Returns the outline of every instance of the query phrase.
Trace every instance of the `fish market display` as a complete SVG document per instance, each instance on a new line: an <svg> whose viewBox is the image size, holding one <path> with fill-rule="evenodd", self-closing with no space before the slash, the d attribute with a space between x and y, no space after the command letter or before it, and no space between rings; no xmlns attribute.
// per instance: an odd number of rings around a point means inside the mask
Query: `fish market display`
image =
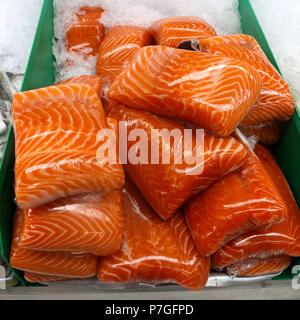
<svg viewBox="0 0 300 320"><path fill-rule="evenodd" d="M21 247L18 243L22 225L22 214L19 209L16 213L10 257L10 262L13 267L22 270L42 274L60 276L68 278L89 278L95 275L97 271L98 261L98 257L88 253L58 252L50 252L28 249Z"/></svg>
<svg viewBox="0 0 300 320"><path fill-rule="evenodd" d="M270 225L280 221L285 218L287 210L286 205L280 195L261 162L253 152L249 150L245 164L239 169L229 174L215 183L213 185L190 201L185 208L186 219L196 245L199 251L202 256L208 256L214 253L230 240L247 231Z"/></svg>
<svg viewBox="0 0 300 320"><path fill-rule="evenodd" d="M97 140L97 134L100 129L108 127L102 106L96 91L88 85L71 83L18 93L14 96L13 109L12 108L16 142L15 188L17 201L21 208L32 208L66 196L97 191L108 192L123 186L124 180L123 168L119 164L99 163L96 158L96 151L103 142Z"/></svg>
<svg viewBox="0 0 300 320"><path fill-rule="evenodd" d="M177 48L179 44L187 40L194 39L198 40L203 38L207 38L216 35L216 33L212 26L202 19L197 17L185 16L176 16L174 17L164 18L153 23L151 27L151 31L155 39L157 44L161 45L166 46Z"/></svg>
<svg viewBox="0 0 300 320"><path fill-rule="evenodd" d="M24 277L27 282L34 283L44 283L56 281L61 281L71 279L69 278L58 276L54 276L29 272L25 271L27 272L24 272Z"/></svg>
<svg viewBox="0 0 300 320"><path fill-rule="evenodd" d="M27 209L23 210L23 220L22 231L19 237L19 245L25 248L52 251L76 251L89 252L100 256L112 254L120 248L123 235L123 219L120 195L120 191L114 191L106 195L95 194L91 194L75 196L58 200L49 204L32 209Z"/></svg>
<svg viewBox="0 0 300 320"><path fill-rule="evenodd" d="M119 76L108 91L107 97L136 108L185 121L201 127L221 136L229 136L243 119L254 104L260 93L261 87L261 78L256 70L246 63L230 58L204 53L171 48L164 46L148 46L140 50L131 63Z"/></svg>
<svg viewBox="0 0 300 320"><path fill-rule="evenodd" d="M146 28L135 26L116 26L109 29L99 48L98 58L96 68L96 73L102 77L104 82L103 86L105 91L109 88L115 79L128 64L134 55L143 47L152 44L153 41L150 33Z"/></svg>
<svg viewBox="0 0 300 320"><path fill-rule="evenodd" d="M166 219L172 217L181 206L194 195L218 179L241 166L246 160L247 149L244 145L232 137L223 138L214 136L206 132L203 132L203 144L198 147L196 144L195 131L191 141L193 154L199 147L199 152L202 152L202 157L199 157L199 161L191 164L186 163L183 158L181 163L175 162L178 157L176 144L162 138L163 132L160 130L167 129L171 132L178 130L181 134L181 144L184 145L184 126L178 122L168 119L146 112L126 107L126 106L116 103L108 113L109 117L125 122L128 133L133 129L142 129L148 134L147 143L150 151L144 164L142 163L134 164L129 161L124 166L125 170L141 191L145 198L155 211L161 218ZM152 163L151 159L155 156L157 151L153 149L153 155L150 148L153 141L157 141L159 145L157 150L170 150L170 163L163 163L161 152L158 156L157 163ZM130 149L134 148L134 142L128 141L126 153L130 154ZM158 131L155 136L151 135L154 130Z"/></svg>
<svg viewBox="0 0 300 320"><path fill-rule="evenodd" d="M210 258L201 258L197 251L187 227L182 212L177 212L169 221L164 221L159 218L145 201L139 191L128 179L122 193L124 213L125 229L123 243L121 249L111 256L103 257L100 261L99 273L98 276L100 281L107 282L131 282L160 283L176 283L193 290L199 290L204 287L209 275L210 265Z"/></svg>
<svg viewBox="0 0 300 320"><path fill-rule="evenodd" d="M255 258L263 258L267 256L283 254L296 257L300 256L300 216L299 209L286 181L284 176L269 152L262 145L257 145L255 151L276 186L279 193L284 200L288 208L287 218L281 222L265 228L243 234L229 242L213 255L213 261L215 266L219 268L223 268L227 266L246 259Z"/></svg>

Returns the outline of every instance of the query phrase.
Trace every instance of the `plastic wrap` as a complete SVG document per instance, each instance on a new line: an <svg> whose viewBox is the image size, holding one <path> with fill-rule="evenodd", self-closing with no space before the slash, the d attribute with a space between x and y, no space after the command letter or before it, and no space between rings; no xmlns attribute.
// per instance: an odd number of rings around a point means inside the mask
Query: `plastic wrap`
<svg viewBox="0 0 300 320"><path fill-rule="evenodd" d="M200 39L209 37L217 35L212 26L202 19L198 17L184 16L176 16L174 17L170 17L159 20L153 23L151 27L151 31L155 39L157 44L172 47L177 49L178 45L184 41L192 39Z"/></svg>
<svg viewBox="0 0 300 320"><path fill-rule="evenodd" d="M199 151L198 157L199 161L189 164L182 158L182 162L175 161L178 157L177 152L179 144L183 147L185 138L183 130L187 128L180 123L146 112L129 108L116 102L110 109L108 113L109 116L125 123L127 132L126 136L134 129L143 130L146 134L146 142L148 149L146 159L141 158L140 162L132 163L132 159L128 159L127 164L123 158L125 170L141 191L145 198L155 211L164 219L168 219L188 200L193 196L221 177L240 167L246 161L247 148L233 137L222 138L213 136L208 133L201 130L203 140L197 143L196 133L193 131L191 137L186 136L186 142L192 139L191 143L192 149L184 152L190 152L194 154ZM171 140L162 139L162 128L172 132L179 129L179 141L176 145ZM128 138L127 145L124 151L126 155L132 153L136 155L138 151L133 140ZM170 150L170 163L163 163L163 156L161 150ZM151 143L157 142L159 153L154 149L152 154ZM152 160L156 154L158 158L157 161Z"/></svg>
<svg viewBox="0 0 300 320"><path fill-rule="evenodd" d="M199 290L204 287L209 275L210 267L210 259L200 257L196 249L185 222L183 214L179 212L168 221L162 221L145 201L137 188L127 179L126 186L122 193L124 213L125 229L123 243L121 249L113 255L101 258L98 277L100 281L107 282L144 282L153 284L164 283L176 283L190 289Z"/></svg>
<svg viewBox="0 0 300 320"><path fill-rule="evenodd" d="M49 251L78 251L87 252L100 256L112 254L120 248L123 235L124 226L120 195L120 191L114 191L108 194L102 195L94 193L69 197L32 209L27 209L23 210L23 218L22 231L19 237L19 245L25 248Z"/></svg>
<svg viewBox="0 0 300 320"><path fill-rule="evenodd" d="M256 70L244 62L225 57L198 52L183 50L162 46L149 46L141 49L131 61L130 65L121 73L107 93L108 99L114 99L129 106L191 123L197 126L208 130L215 134L222 136L230 135L247 113L259 96L261 88L261 78ZM243 81L243 87L239 84Z"/></svg>
<svg viewBox="0 0 300 320"><path fill-rule="evenodd" d="M188 225L196 245L199 251L202 256L209 256L215 252L232 239L245 232L251 230L255 230L263 226L268 226L280 221L285 217L287 211L287 207L277 191L275 186L269 177L261 162L249 147L246 163L239 169L229 174L212 185L189 202L184 209Z"/></svg>
<svg viewBox="0 0 300 320"><path fill-rule="evenodd" d="M96 92L92 87L82 84L71 83L23 92L15 94L13 105L13 117L16 142L15 189L18 205L23 208L32 208L60 198L76 194L94 192L109 192L117 188L121 188L124 183L124 173L121 164L98 161L97 156L98 148L104 144L97 136L100 129L108 128L106 118L100 101Z"/></svg>
<svg viewBox="0 0 300 320"><path fill-rule="evenodd" d="M287 215L283 221L268 227L259 230L246 233L230 241L213 255L213 264L220 269L246 259L269 257L271 255L278 255L283 254L293 256L300 256L300 215L298 207L287 182L284 176L271 155L262 145L257 145L255 151L275 185L279 193L284 200L288 209Z"/></svg>
<svg viewBox="0 0 300 320"><path fill-rule="evenodd" d="M133 26L124 26L115 26L109 29L104 39L99 48L99 53L95 72L103 78L103 88L105 94L115 79L138 51L144 46L152 44L153 40L149 31L143 27Z"/></svg>
<svg viewBox="0 0 300 320"><path fill-rule="evenodd" d="M288 85L281 76L272 64L253 52L243 47L227 45L223 45L213 40L208 39L200 40L200 45L201 51L221 56L230 57L249 64L256 69L262 79L262 87L260 95L254 106L250 110L241 123L248 126L267 122L275 120L280 120L285 121L291 118L294 112L294 101Z"/></svg>
<svg viewBox="0 0 300 320"><path fill-rule="evenodd" d="M98 257L88 253L64 252L51 252L27 249L19 246L18 242L22 226L22 215L21 210L18 210L15 215L15 219L12 243L10 257L10 264L15 268L26 271L42 274L61 276L69 278L88 278L93 276L97 273L98 265Z"/></svg>

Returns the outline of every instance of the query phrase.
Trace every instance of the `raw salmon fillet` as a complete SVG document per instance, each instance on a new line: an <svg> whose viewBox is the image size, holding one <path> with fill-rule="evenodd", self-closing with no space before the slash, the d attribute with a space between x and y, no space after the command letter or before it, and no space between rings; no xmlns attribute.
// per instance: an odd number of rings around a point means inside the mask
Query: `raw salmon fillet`
<svg viewBox="0 0 300 320"><path fill-rule="evenodd" d="M247 49L242 47L216 44L208 39L201 41L201 50L204 52L217 55L234 58L243 62L247 63L256 69L262 79L262 87L260 97L241 123L244 125L252 125L264 123L269 121L280 120L284 121L290 119L294 112L294 101L288 85L271 63L265 60L258 55Z"/></svg>
<svg viewBox="0 0 300 320"><path fill-rule="evenodd" d="M96 140L100 129L108 128L106 118L99 97L92 87L82 84L73 83L22 92L15 94L12 110L16 142L15 187L17 202L21 208L33 208L55 200L61 198L76 194L95 192L103 192L107 193L124 185L124 173L121 164L109 164L108 162L98 161L96 154L98 149L104 142Z"/></svg>
<svg viewBox="0 0 300 320"><path fill-rule="evenodd" d="M77 15L77 19L66 32L66 42L68 51L77 53L82 54L86 57L90 55L96 55L98 51L100 44L104 37L105 31L104 25L97 20L101 17L101 15L104 10L99 7L82 7L80 11Z"/></svg>
<svg viewBox="0 0 300 320"><path fill-rule="evenodd" d="M263 258L267 256L283 254L296 257L300 256L300 215L298 207L285 178L272 156L262 145L257 145L255 151L276 186L278 191L288 207L288 211L286 219L281 222L265 228L255 231L246 233L229 242L214 254L213 258L214 264L219 269L246 259L257 258Z"/></svg>
<svg viewBox="0 0 300 320"><path fill-rule="evenodd" d="M185 126L175 121L146 112L130 108L120 104L116 103L111 108L108 114L111 117L123 122L126 127L127 147L121 140L120 143L123 147L123 157L121 156L125 169L130 177L139 188L147 201L161 218L168 219L173 216L182 205L193 196L218 179L241 166L246 161L247 148L233 137L222 138L213 136L203 130L201 132L203 139L197 147L196 142L196 133L194 129L192 139L187 137L186 143L191 140L191 151L196 157L196 149L200 154L199 161L189 164L185 160L182 147L177 153L178 148L172 140L168 141L162 139L162 130L166 128L170 132L178 131L182 136L181 145L183 146L185 142L184 133ZM135 141L130 141L129 137L130 133L134 129L143 130L146 134L146 141L149 152L145 160L132 162L130 155L137 155L139 150L135 146ZM163 162L163 154L166 150L170 150L170 159L169 163ZM177 160L179 151L182 156L181 164ZM151 144L157 144L157 149L153 149L153 155L151 149ZM154 135L150 134L155 131L159 131Z"/></svg>
<svg viewBox="0 0 300 320"><path fill-rule="evenodd" d="M57 276L48 275L35 273L29 272L24 272L24 277L27 282L34 283L44 283L57 281L61 281L71 279L69 278Z"/></svg>
<svg viewBox="0 0 300 320"><path fill-rule="evenodd" d="M215 183L190 201L185 207L186 220L196 245L202 257L203 256L208 256L214 253L230 240L245 232L273 224L280 221L286 216L287 210L286 206L260 160L256 156L253 151L249 149L246 163L239 169L229 174L225 177Z"/></svg>
<svg viewBox="0 0 300 320"><path fill-rule="evenodd" d="M138 26L115 26L109 29L99 48L97 64L96 65L96 73L103 78L103 85L105 94L115 79L127 65L135 54L143 47L152 44L153 40L149 30Z"/></svg>
<svg viewBox="0 0 300 320"><path fill-rule="evenodd" d="M151 31L157 43L157 44L172 47L177 48L179 44L185 41L193 39L199 40L199 39L211 37L216 35L216 33L212 26L211 26L204 20L200 18L191 16L175 16L162 19L154 22L151 27Z"/></svg>
<svg viewBox="0 0 300 320"><path fill-rule="evenodd" d="M191 123L208 130L215 134L222 136L227 136L231 134L254 104L260 93L261 87L261 79L256 70L245 63L229 58L203 53L171 48L163 46L149 46L141 49L125 70L118 77L108 92L107 97L116 100L129 106Z"/></svg>
<svg viewBox="0 0 300 320"><path fill-rule="evenodd" d="M249 259L244 261L238 262L235 264L231 265L226 268L226 273L230 275L242 277L264 275L273 274L280 272L284 270L289 266L291 262L291 258L286 255L279 255L263 259L257 258Z"/></svg>
<svg viewBox="0 0 300 320"><path fill-rule="evenodd" d="M120 248L122 240L124 226L120 195L120 191L114 191L110 193L103 195L95 193L93 194L79 195L61 199L37 208L23 210L23 220L22 231L19 238L19 245L25 248L49 251L70 251L87 252L100 256L112 254Z"/></svg>
<svg viewBox="0 0 300 320"><path fill-rule="evenodd" d="M93 276L96 274L98 266L98 257L88 253L57 252L51 252L27 249L20 246L18 242L22 226L22 215L21 210L17 210L15 215L13 235L10 256L10 263L14 268L35 273L42 274L52 275L69 278L88 278Z"/></svg>
<svg viewBox="0 0 300 320"><path fill-rule="evenodd" d="M258 140L256 141L265 144L275 144L279 139L281 135L281 124L278 122L269 122L271 123L259 124L261 125L245 126L241 125L239 126L239 130L247 137L254 137Z"/></svg>
<svg viewBox="0 0 300 320"><path fill-rule="evenodd" d="M200 257L196 249L185 222L183 214L179 212L169 221L162 221L145 201L137 188L127 179L126 186L123 190L122 195L124 212L125 230L123 243L121 249L113 255L104 257L100 260L100 264L98 276L99 280L105 282L139 282L155 284L166 283L176 283L192 290L199 290L205 286L209 275L210 265L210 259Z"/></svg>
<svg viewBox="0 0 300 320"><path fill-rule="evenodd" d="M65 84L74 83L85 84L90 86L95 89L100 99L101 97L102 83L102 79L100 76L94 75L84 75L80 76L77 76L66 79L56 84Z"/></svg>

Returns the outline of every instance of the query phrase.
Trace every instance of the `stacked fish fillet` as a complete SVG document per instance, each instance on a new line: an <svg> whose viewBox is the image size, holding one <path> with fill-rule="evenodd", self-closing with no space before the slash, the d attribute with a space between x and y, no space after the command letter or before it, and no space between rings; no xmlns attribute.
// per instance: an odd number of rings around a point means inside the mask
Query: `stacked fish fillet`
<svg viewBox="0 0 300 320"><path fill-rule="evenodd" d="M52 86L15 94L13 106L13 118L16 141L15 188L18 207L15 218L10 261L12 266L25 272L25 278L31 282L45 282L97 276L103 282L176 283L194 291L205 287L211 268L225 270L228 274L246 276L279 272L289 265L291 256L300 256L300 219L299 210L283 175L268 150L259 143L253 150L237 127L247 136L253 136L262 143L273 143L279 138L280 122L290 119L294 110L293 99L287 85L268 60L255 40L247 35L217 36L213 28L198 17L173 17L154 22L150 29L134 26L114 26L105 34L99 19L103 9L84 7L78 14L78 20L66 34L68 49L86 57L98 54L96 75L74 77ZM108 163L98 151L106 144L118 142L119 125L122 120L128 135L123 156L134 152L137 159L140 151L130 136L130 130L139 129L146 133L148 147L154 142L152 133L167 129L183 133L185 129L190 129L192 151L196 151L196 129L203 129L200 163L178 163L175 158L175 144L158 138L158 150L170 152L171 163L163 163L162 152L147 155L147 161L121 164L118 148L115 152L116 162ZM99 138L98 131L111 128L114 134L105 141ZM190 46L192 50L178 49Z"/></svg>

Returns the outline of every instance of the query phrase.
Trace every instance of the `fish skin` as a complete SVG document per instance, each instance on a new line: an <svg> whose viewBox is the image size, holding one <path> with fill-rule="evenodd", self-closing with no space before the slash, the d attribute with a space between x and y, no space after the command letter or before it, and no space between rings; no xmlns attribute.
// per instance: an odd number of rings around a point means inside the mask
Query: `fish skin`
<svg viewBox="0 0 300 320"><path fill-rule="evenodd" d="M242 47L236 46L216 44L209 39L201 40L201 51L212 54L214 54L233 58L249 64L256 69L262 79L262 87L260 96L254 106L250 109L248 113L241 123L243 125L247 126L265 123L271 121L278 120L285 121L291 118L295 110L293 97L288 85L270 62L265 60L258 55L247 49Z"/></svg>
<svg viewBox="0 0 300 320"><path fill-rule="evenodd" d="M100 98L101 98L102 82L103 82L101 77L96 75L84 75L80 76L77 76L66 79L56 84L63 84L74 83L85 84L90 86L95 89L99 97Z"/></svg>
<svg viewBox="0 0 300 320"><path fill-rule="evenodd" d="M276 186L279 193L288 207L288 211L286 219L279 223L256 231L246 233L236 238L225 245L213 255L213 261L215 266L220 269L243 260L253 258L263 258L272 255L278 255L283 254L296 257L300 256L300 216L299 209L286 180L283 174L270 153L263 146L258 144L255 149L256 153Z"/></svg>
<svg viewBox="0 0 300 320"><path fill-rule="evenodd" d="M51 275L41 274L30 272L25 271L24 273L24 277L27 282L34 283L45 283L57 281L62 281L71 279L72 278L68 278L59 276L55 276Z"/></svg>
<svg viewBox="0 0 300 320"><path fill-rule="evenodd" d="M256 156L253 151L249 149L246 162L241 168L229 174L212 185L189 202L184 209L188 226L190 230L198 250L202 256L209 256L215 252L228 242L243 233L280 222L286 217L287 212L287 208L283 200L277 191L275 186L268 175L262 163Z"/></svg>
<svg viewBox="0 0 300 320"><path fill-rule="evenodd" d="M258 258L250 259L243 261L237 263L226 267L226 272L228 275L235 276L244 277L264 275L273 274L284 271L291 263L291 257L284 255L279 255L277 256L272 256L268 258L262 259Z"/></svg>
<svg viewBox="0 0 300 320"><path fill-rule="evenodd" d="M186 127L175 121L146 112L140 110L129 108L116 102L110 109L108 116L116 119L120 121L125 121L127 128L127 136L131 129L142 129L146 131L148 136L148 164L133 164L128 160L124 167L127 173L139 188L147 201L161 218L168 219L172 217L183 204L193 196L218 179L241 166L246 161L247 149L244 145L232 137L222 138L214 136L204 131L204 156L203 161L198 164L188 164L184 161L180 164L175 164L174 157L174 143L170 143L170 164L163 164L162 157L162 150L169 145L167 141L163 144L160 138L160 149L158 163L151 163L151 131L156 130L167 129L171 131L178 128L182 133ZM186 174L200 167L204 163L204 169L201 173L192 175ZM127 138L127 154L135 143ZM194 130L193 141L193 150L195 150L196 139Z"/></svg>
<svg viewBox="0 0 300 320"><path fill-rule="evenodd" d="M115 26L109 29L102 42L100 45L98 52L98 57L96 67L96 74L101 76L103 79L103 84L104 92L106 93L108 89L116 78L128 64L132 58L138 52L140 48L153 43L152 37L148 29L137 26L126 26Z"/></svg>
<svg viewBox="0 0 300 320"><path fill-rule="evenodd" d="M191 123L220 136L227 136L231 134L257 100L261 89L261 79L256 70L247 64L230 58L198 52L189 51L162 46L149 46L141 49L115 81L107 93L108 99L113 99L132 107Z"/></svg>
<svg viewBox="0 0 300 320"><path fill-rule="evenodd" d="M137 188L126 177L126 185L122 192L122 196L124 212L125 229L123 243L121 249L113 255L104 257L100 261L98 277L101 282L139 282L155 284L164 283L176 283L192 290L201 290L205 285L209 276L210 264L210 258L200 258L193 242L185 222L183 214L179 212L168 221L164 221L159 218L145 201Z"/></svg>
<svg viewBox="0 0 300 320"><path fill-rule="evenodd" d="M92 87L82 84L76 84L72 83L27 91L15 94L12 109L13 122L16 142L15 189L18 205L22 208L34 208L57 199L76 194L95 192L102 192L107 193L113 190L122 188L124 181L124 172L121 164L98 163L96 155L97 149L104 142L96 140L99 130L108 127L105 115L98 95Z"/></svg>
<svg viewBox="0 0 300 320"><path fill-rule="evenodd" d="M69 278L89 278L93 276L97 273L98 263L98 257L88 253L60 252L51 252L27 249L19 246L18 241L22 226L22 212L18 209L15 215L14 222L14 226L10 257L10 262L11 266L17 269L37 273Z"/></svg>
<svg viewBox="0 0 300 320"><path fill-rule="evenodd" d="M68 51L78 53L76 54L81 54L87 58L88 56L97 54L99 46L103 39L105 33L105 29L102 23L98 20L101 16L103 9L99 7L90 8L86 7L82 7L80 11L77 15L77 19L66 32L66 46Z"/></svg>
<svg viewBox="0 0 300 320"><path fill-rule="evenodd" d="M238 127L241 132L247 137L254 137L258 140L256 141L265 144L275 144L279 139L281 135L281 123L279 122L270 122L272 123L267 123L258 125L250 126L245 126L241 125Z"/></svg>
<svg viewBox="0 0 300 320"><path fill-rule="evenodd" d="M123 217L121 204L120 191L114 191L110 193L103 195L95 193L93 194L79 195L57 200L56 201L34 209L27 209L23 210L23 220L22 231L19 238L19 245L25 248L46 251L67 251L88 252L100 256L108 255L114 253L120 248L122 240L124 227Z"/></svg>
<svg viewBox="0 0 300 320"><path fill-rule="evenodd" d="M173 17L164 18L154 22L150 28L151 32L155 39L157 44L172 47L177 48L180 43L188 40L193 39L197 40L217 35L212 26L210 25L204 20L198 17L188 16L175 16Z"/></svg>

